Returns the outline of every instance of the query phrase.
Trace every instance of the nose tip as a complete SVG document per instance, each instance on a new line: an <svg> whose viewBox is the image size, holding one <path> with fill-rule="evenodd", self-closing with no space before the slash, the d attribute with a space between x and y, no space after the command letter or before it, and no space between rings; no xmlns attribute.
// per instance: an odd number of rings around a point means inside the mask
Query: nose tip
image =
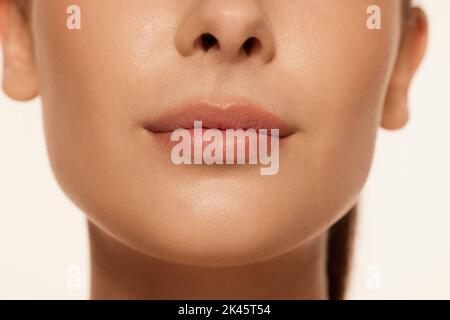
<svg viewBox="0 0 450 320"><path fill-rule="evenodd" d="M199 0L186 14L178 28L175 40L177 49L183 56L188 56L200 51L206 53L215 55L221 60L233 61L248 58L258 58L265 62L270 61L275 53L275 46L273 37L265 16L264 9L258 0Z"/></svg>

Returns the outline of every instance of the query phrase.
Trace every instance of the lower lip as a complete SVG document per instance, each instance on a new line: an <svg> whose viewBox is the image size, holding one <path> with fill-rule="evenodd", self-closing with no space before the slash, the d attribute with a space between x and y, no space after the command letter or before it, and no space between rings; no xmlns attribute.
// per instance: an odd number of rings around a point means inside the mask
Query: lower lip
<svg viewBox="0 0 450 320"><path fill-rule="evenodd" d="M241 159L248 163L254 161L258 162L262 155L260 154L271 156L272 146L276 138L280 144L283 139L270 135L270 130L267 130L268 134L259 133L256 129L256 136L252 145L248 137L236 137L227 135L226 130L216 130L221 133L221 142L216 143L215 141L205 140L204 135L207 129L197 131L193 129L186 129L189 133L190 140L189 143L191 150L191 159L193 164L195 152L199 152L203 159L203 160L208 159L211 155L215 156L218 151L222 153L224 163L227 162L237 163L237 158L240 153L244 156ZM157 140L166 150L168 149L172 150L176 146L183 142L182 138L177 141L172 140L173 132L168 132L158 133L147 130L151 136ZM260 148L260 146L267 147L266 151ZM250 150L251 146L254 152L252 156Z"/></svg>

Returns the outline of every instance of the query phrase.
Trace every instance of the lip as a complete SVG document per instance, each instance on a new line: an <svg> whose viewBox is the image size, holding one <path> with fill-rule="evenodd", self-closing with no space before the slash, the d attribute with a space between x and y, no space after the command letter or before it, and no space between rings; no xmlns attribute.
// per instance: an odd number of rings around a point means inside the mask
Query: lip
<svg viewBox="0 0 450 320"><path fill-rule="evenodd" d="M277 116L253 103L238 101L233 101L225 103L214 103L204 100L198 100L169 110L164 113L154 121L148 122L144 125L144 128L154 134L163 134L171 133L178 129L185 129L190 130L194 128L194 121L202 121L203 129L218 129L223 131L229 129L255 129L257 132L262 129L267 129L270 135L270 129L279 129L279 138L282 139L287 137L293 133L293 131L288 124Z"/></svg>
<svg viewBox="0 0 450 320"><path fill-rule="evenodd" d="M195 137L194 128L195 121L202 121L202 132L208 129L217 129L221 131L223 135L222 144L214 147L215 152L219 152L223 153L223 159L227 158L226 151L226 145L234 145L234 160L237 160L237 153L241 148L245 148L245 161L250 161L249 140L245 138L237 138L229 139L226 135L227 129L241 129L245 131L252 128L257 134L257 139L256 156L260 157L260 143L261 139L265 139L267 144L267 151L271 153L273 139L278 139L280 142L295 132L286 122L272 113L253 103L241 100L230 100L220 103L213 103L208 100L198 100L170 109L153 121L145 123L144 127L163 147L174 147L177 143L171 139L173 132L178 129L184 129L189 131L191 138L191 147L192 153L198 137ZM212 142L200 141L203 149ZM279 131L271 131L276 128ZM276 138L272 135L276 132ZM259 131L265 129L262 133Z"/></svg>

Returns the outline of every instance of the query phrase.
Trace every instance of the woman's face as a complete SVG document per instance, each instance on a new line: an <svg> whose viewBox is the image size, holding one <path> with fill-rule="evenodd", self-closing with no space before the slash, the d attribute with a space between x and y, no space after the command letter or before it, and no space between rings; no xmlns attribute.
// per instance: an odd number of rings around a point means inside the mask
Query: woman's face
<svg viewBox="0 0 450 320"><path fill-rule="evenodd" d="M61 188L87 215L97 226L133 248L151 256L175 262L199 265L230 266L260 261L286 252L326 230L354 205L368 175L377 131L385 113L384 104L398 54L401 34L401 1L377 0L382 12L382 30L367 29L367 8L375 1L363 0L336 1L248 0L218 1L194 0L78 0L77 4L81 9L81 30L66 29L68 0L31 1L31 26L39 92L42 98L45 130L51 164ZM250 100L285 121L294 132L280 142L280 168L276 175L262 177L259 166L175 166L171 160L170 151L148 134L144 124L154 120L173 107L195 99L225 100L242 98ZM213 35L221 45L205 52L197 40L204 32ZM253 36L257 39L256 49L247 54L240 49L247 39Z"/></svg>

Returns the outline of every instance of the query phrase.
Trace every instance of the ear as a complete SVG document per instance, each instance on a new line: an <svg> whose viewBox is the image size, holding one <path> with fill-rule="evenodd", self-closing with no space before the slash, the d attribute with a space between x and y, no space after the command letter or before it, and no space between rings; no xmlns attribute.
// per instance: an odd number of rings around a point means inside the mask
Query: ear
<svg viewBox="0 0 450 320"><path fill-rule="evenodd" d="M403 38L399 48L397 59L389 85L382 116L381 126L386 129L391 130L399 129L405 126L409 119L408 96L410 86L413 78L423 58L427 46L428 24L426 14L419 8L412 8L406 23Z"/></svg>
<svg viewBox="0 0 450 320"><path fill-rule="evenodd" d="M6 94L13 99L21 101L26 101L35 98L38 94L37 76L31 35L27 20L23 11L15 0L0 0L1 30L3 54L3 89Z"/></svg>

